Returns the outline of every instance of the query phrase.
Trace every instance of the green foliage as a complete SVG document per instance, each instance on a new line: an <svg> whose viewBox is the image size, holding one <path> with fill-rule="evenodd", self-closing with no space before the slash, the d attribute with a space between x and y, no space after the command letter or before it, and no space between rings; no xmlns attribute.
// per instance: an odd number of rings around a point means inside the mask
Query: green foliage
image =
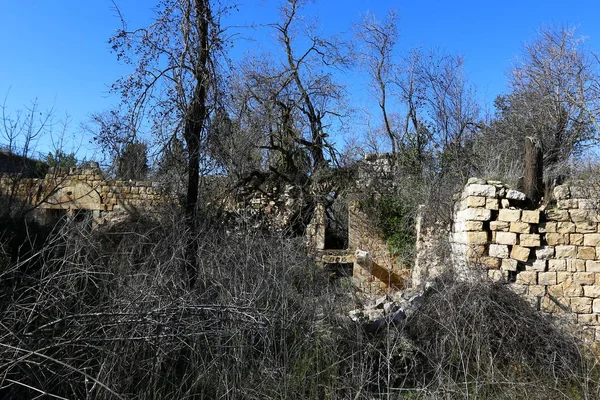
<svg viewBox="0 0 600 400"><path fill-rule="evenodd" d="M406 257L414 252L415 239L413 210L409 202L397 195L389 195L376 198L371 198L361 203L362 209L377 220L382 237L387 241L390 252L395 256L402 256Z"/></svg>
<svg viewBox="0 0 600 400"><path fill-rule="evenodd" d="M60 150L56 150L54 153L50 152L47 154L45 161L49 167L66 167L64 168L75 167L77 164L77 160L75 155L76 154L72 152L68 154Z"/></svg>

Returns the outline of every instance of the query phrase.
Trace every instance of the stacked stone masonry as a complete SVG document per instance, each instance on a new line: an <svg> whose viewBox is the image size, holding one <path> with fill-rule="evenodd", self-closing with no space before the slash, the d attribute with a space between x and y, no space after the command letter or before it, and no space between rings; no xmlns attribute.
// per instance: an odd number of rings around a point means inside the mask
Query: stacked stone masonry
<svg viewBox="0 0 600 400"><path fill-rule="evenodd" d="M513 290L522 295L536 308L545 313L560 314L581 325L587 337L600 341L600 214L597 207L598 200L583 187L573 186L557 186L553 192L555 201L536 210L525 209L525 195L498 182L472 179L465 188L460 199L455 205L454 222L451 240L455 265L461 270L476 268L483 269L492 280L505 280Z"/></svg>
<svg viewBox="0 0 600 400"><path fill-rule="evenodd" d="M103 224L108 220L114 219L117 215L150 210L164 203L165 197L159 183L146 181L105 180L100 170L94 162L90 166L73 168L59 168L51 169L43 179L35 178L22 178L14 174L5 174L0 176L0 195L11 196L27 203L36 208L37 216L42 221L46 218L44 212L51 210L63 210L70 212L77 210L87 210L92 212L95 224Z"/></svg>

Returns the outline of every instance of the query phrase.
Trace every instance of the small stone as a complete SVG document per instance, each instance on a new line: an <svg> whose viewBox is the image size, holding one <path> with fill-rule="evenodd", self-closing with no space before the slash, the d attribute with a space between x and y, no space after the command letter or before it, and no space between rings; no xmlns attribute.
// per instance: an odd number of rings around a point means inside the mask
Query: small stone
<svg viewBox="0 0 600 400"><path fill-rule="evenodd" d="M527 234L531 232L531 225L528 223L519 221L515 221L510 223L510 229L509 227L510 232L520 233L524 233Z"/></svg>
<svg viewBox="0 0 600 400"><path fill-rule="evenodd" d="M486 202L486 198L485 197L477 196L471 196L467 197L467 207L475 208L480 207L485 207Z"/></svg>
<svg viewBox="0 0 600 400"><path fill-rule="evenodd" d="M496 232L496 236L495 240L497 244L508 245L515 245L517 242L517 236L515 233L509 232Z"/></svg>
<svg viewBox="0 0 600 400"><path fill-rule="evenodd" d="M569 235L567 234L553 233L547 233L546 236L546 241L548 245L553 246L559 245L563 245L567 244L569 240Z"/></svg>
<svg viewBox="0 0 600 400"><path fill-rule="evenodd" d="M555 248L552 246L544 246L536 249L535 250L536 258L541 259L549 259L553 257L554 257Z"/></svg>
<svg viewBox="0 0 600 400"><path fill-rule="evenodd" d="M535 210L523 210L522 212L521 219L524 223L525 222L533 224L538 224L540 221L540 212Z"/></svg>
<svg viewBox="0 0 600 400"><path fill-rule="evenodd" d="M578 259L587 260L594 260L596 257L596 248L591 246L580 246L579 248L578 246L577 257Z"/></svg>
<svg viewBox="0 0 600 400"><path fill-rule="evenodd" d="M509 257L509 250L507 245L491 244L490 243L489 250L489 256L493 257L502 258L504 259Z"/></svg>
<svg viewBox="0 0 600 400"><path fill-rule="evenodd" d="M551 271L566 271L566 260L548 260L548 270Z"/></svg>
<svg viewBox="0 0 600 400"><path fill-rule="evenodd" d="M547 261L545 260L534 260L536 261L531 261L525 264L526 271L527 270L542 272L546 271Z"/></svg>
<svg viewBox="0 0 600 400"><path fill-rule="evenodd" d="M588 272L600 273L600 261L588 260L585 263L585 271Z"/></svg>
<svg viewBox="0 0 600 400"><path fill-rule="evenodd" d="M600 233L596 233L598 234L585 234L584 237L584 245L587 246L600 246Z"/></svg>
<svg viewBox="0 0 600 400"><path fill-rule="evenodd" d="M555 250L557 259L572 259L576 258L577 252L577 246L569 245L558 245L560 246L556 246Z"/></svg>
<svg viewBox="0 0 600 400"><path fill-rule="evenodd" d="M471 184L466 187L466 194L469 196L480 196L494 198L496 195L496 190L495 186L489 185L475 184Z"/></svg>
<svg viewBox="0 0 600 400"><path fill-rule="evenodd" d="M490 221L490 230L495 231L503 231L508 232L510 227L510 223L505 221Z"/></svg>
<svg viewBox="0 0 600 400"><path fill-rule="evenodd" d="M542 272L538 273L538 284L541 285L556 285L557 281L557 276L556 272Z"/></svg>
<svg viewBox="0 0 600 400"><path fill-rule="evenodd" d="M533 271L522 271L517 274L516 282L517 284L530 285L536 285L537 283L537 272Z"/></svg>
<svg viewBox="0 0 600 400"><path fill-rule="evenodd" d="M503 259L501 265L501 270L504 271L517 271L518 266L518 262L516 260L510 259Z"/></svg>
<svg viewBox="0 0 600 400"><path fill-rule="evenodd" d="M540 235L536 234L521 234L519 237L519 242L520 246L527 247L539 247L541 244Z"/></svg>

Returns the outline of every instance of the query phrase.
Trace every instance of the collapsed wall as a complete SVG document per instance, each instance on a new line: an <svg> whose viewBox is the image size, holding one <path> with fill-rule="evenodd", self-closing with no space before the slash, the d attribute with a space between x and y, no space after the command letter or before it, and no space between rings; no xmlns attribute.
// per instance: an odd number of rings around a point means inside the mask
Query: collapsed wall
<svg viewBox="0 0 600 400"><path fill-rule="evenodd" d="M597 207L598 197L585 187L574 185L557 186L554 190L554 202L535 210L526 209L526 199L523 193L509 188L497 181L487 181L472 179L468 183L455 207L453 227L450 239L454 264L460 273L475 269L485 272L492 280L504 280L516 292L522 295L539 311L568 318L582 326L588 338L600 340L600 215Z"/></svg>
<svg viewBox="0 0 600 400"><path fill-rule="evenodd" d="M51 168L44 178L27 178L14 174L6 174L0 175L0 196L11 198L27 203L35 212L35 218L42 223L49 223L63 212L70 213L77 211L89 211L92 215L94 223L100 225L109 222L117 222L132 214L144 211L149 211L164 203L166 198L159 183L146 181L105 180L96 162L83 167L61 168Z"/></svg>

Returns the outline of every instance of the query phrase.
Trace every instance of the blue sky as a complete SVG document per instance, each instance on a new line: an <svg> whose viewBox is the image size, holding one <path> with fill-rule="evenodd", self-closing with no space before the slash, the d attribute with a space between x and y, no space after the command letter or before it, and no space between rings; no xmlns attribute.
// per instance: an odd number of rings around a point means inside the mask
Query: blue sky
<svg viewBox="0 0 600 400"><path fill-rule="evenodd" d="M4 0L0 14L0 35L2 42L0 61L0 98L8 94L7 107L13 111L28 105L36 97L44 110L53 107L57 121L70 114L72 120L68 127L68 137L84 146L78 153L93 159L93 146L88 145L89 138L82 136L80 125L93 112L102 111L119 100L108 93L108 85L130 70L117 62L106 41L120 24L110 0L30 0L12 1ZM567 7L565 1L545 0L464 1L434 0L318 0L307 9L311 19L316 20L326 34L350 32L352 22L358 21L362 12L371 11L382 18L390 7L398 10L400 34L399 50L418 46L435 47L464 55L467 75L477 88L479 97L490 105L496 95L506 91L506 73L526 42L534 38L536 29L546 24L577 26L579 34L589 37L587 44L591 49L600 51L600 2L591 0L578 1ZM238 9L223 23L237 26L266 23L276 20L279 2L274 0L241 0ZM150 0L115 0L131 27L142 25L152 17ZM269 34L264 34L256 41L238 41L235 56L245 51L269 50ZM253 30L241 30L243 36L248 38L257 35ZM41 143L39 150L43 152L47 144Z"/></svg>

